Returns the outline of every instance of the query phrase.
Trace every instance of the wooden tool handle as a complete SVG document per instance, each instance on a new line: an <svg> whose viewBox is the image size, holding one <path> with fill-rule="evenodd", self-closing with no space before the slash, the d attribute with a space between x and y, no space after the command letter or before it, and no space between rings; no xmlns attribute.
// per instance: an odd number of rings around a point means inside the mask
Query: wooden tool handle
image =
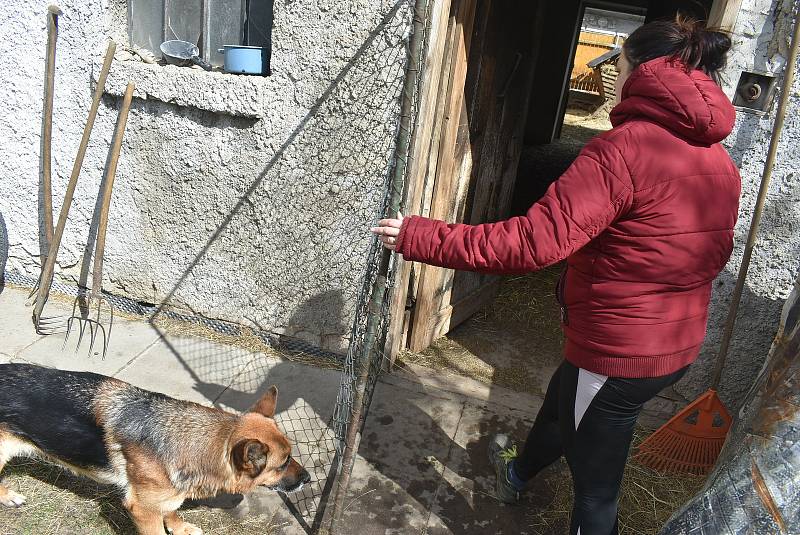
<svg viewBox="0 0 800 535"><path fill-rule="evenodd" d="M108 219L113 186L119 157L128 115L135 87L134 83L128 82L120 110L112 144L110 148L109 162L103 186L103 193L100 210L94 260L92 286L91 293L95 296L101 295L103 260Z"/></svg>
<svg viewBox="0 0 800 535"><path fill-rule="evenodd" d="M48 254L53 237L53 220L52 201L51 168L52 153L51 149L52 129L52 120L54 91L56 46L58 31L58 17L62 11L52 4L48 9L47 21L48 37L46 54L44 106L42 134L42 169L45 248L42 252L43 264Z"/></svg>
<svg viewBox="0 0 800 535"><path fill-rule="evenodd" d="M58 251L65 227L68 214L94 122L114 55L116 47L115 42L109 41L104 63L95 90L90 110L65 194L58 221L45 265L42 270L36 301L33 312L34 322L38 323L52 283L54 269Z"/></svg>
<svg viewBox="0 0 800 535"><path fill-rule="evenodd" d="M786 113L789 105L789 97L792 93L791 89L794 81L796 63L800 49L800 22L796 22L786 64L777 112L773 125L767 157L744 251L735 288L730 304L711 385L711 390L718 390L732 338L739 306L747 275L748 269L767 195Z"/></svg>

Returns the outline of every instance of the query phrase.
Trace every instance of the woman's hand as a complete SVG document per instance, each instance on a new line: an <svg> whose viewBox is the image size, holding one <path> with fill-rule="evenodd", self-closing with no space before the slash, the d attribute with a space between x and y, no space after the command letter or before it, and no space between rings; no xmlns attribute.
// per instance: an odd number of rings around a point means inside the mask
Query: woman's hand
<svg viewBox="0 0 800 535"><path fill-rule="evenodd" d="M370 228L370 231L379 236L380 239L386 248L394 251L396 248L397 236L399 235L403 220L403 215L398 213L398 217L383 219L378 222L378 226Z"/></svg>

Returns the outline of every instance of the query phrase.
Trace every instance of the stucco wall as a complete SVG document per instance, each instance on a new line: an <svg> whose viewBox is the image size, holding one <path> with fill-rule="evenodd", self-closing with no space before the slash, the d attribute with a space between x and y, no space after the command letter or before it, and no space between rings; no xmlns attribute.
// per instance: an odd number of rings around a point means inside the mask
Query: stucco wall
<svg viewBox="0 0 800 535"><path fill-rule="evenodd" d="M794 82L757 244L752 257L735 333L719 393L731 408L736 408L756 376L777 329L782 306L791 289L800 267L800 75ZM708 387L714 359L717 353L730 299L735 285L766 158L778 98L777 93L775 103L766 116L739 111L735 129L725 144L742 172L743 188L739 221L736 231L736 245L732 259L715 284L707 340L700 359L676 389L691 399ZM794 0L745 0L737 19L733 37L733 47L726 70L726 92L732 97L742 70L783 74L791 38Z"/></svg>
<svg viewBox="0 0 800 535"><path fill-rule="evenodd" d="M366 230L378 213L397 128L412 4L407 0L294 1L276 0L271 77L248 77L115 61L94 129L59 256L58 270L67 280L81 280L81 266L94 240L90 227L122 90L129 79L139 85L130 114L114 191L106 253L104 287L111 292L158 304L166 299L202 315L253 324L294 335L331 350L345 347L370 236ZM8 230L8 270L37 277L39 244L38 205L41 104L46 34L45 1L8 0L0 12L0 30L6 65L0 86L0 135L4 165L0 166L0 212ZM125 0L63 0L58 45L53 140L53 174L56 219L91 100L91 82L97 75L109 35L125 46Z"/></svg>

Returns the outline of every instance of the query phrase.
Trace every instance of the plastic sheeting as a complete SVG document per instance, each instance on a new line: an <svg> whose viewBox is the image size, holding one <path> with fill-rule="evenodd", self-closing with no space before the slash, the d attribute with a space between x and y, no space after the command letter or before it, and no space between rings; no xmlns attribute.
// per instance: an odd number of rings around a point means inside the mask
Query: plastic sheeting
<svg viewBox="0 0 800 535"><path fill-rule="evenodd" d="M800 534L800 321L800 277L784 308L778 333L765 364L746 399L739 417L732 428L716 466L703 490L670 519L661 531L660 535L796 534Z"/></svg>

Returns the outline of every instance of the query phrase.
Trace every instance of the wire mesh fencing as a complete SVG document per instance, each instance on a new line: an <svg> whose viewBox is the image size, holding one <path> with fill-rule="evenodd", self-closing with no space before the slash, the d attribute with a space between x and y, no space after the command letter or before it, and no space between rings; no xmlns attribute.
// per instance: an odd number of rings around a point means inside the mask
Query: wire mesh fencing
<svg viewBox="0 0 800 535"><path fill-rule="evenodd" d="M368 257L364 283L359 298L356 317L354 322L333 421L333 429L338 442L336 451L339 471L338 484L333 502L330 527L332 532L338 533L344 511L344 504L359 445L359 433L363 430L378 377L384 365L384 351L389 324L389 296L394 278L392 254L374 239ZM387 177L382 214L394 215L401 209L409 166L410 149L415 120L418 115L419 75L422 69L422 54L425 43L426 1L420 0L414 4L412 12L413 19L411 40L409 40L405 80L401 97L401 115L396 142L393 168Z"/></svg>

